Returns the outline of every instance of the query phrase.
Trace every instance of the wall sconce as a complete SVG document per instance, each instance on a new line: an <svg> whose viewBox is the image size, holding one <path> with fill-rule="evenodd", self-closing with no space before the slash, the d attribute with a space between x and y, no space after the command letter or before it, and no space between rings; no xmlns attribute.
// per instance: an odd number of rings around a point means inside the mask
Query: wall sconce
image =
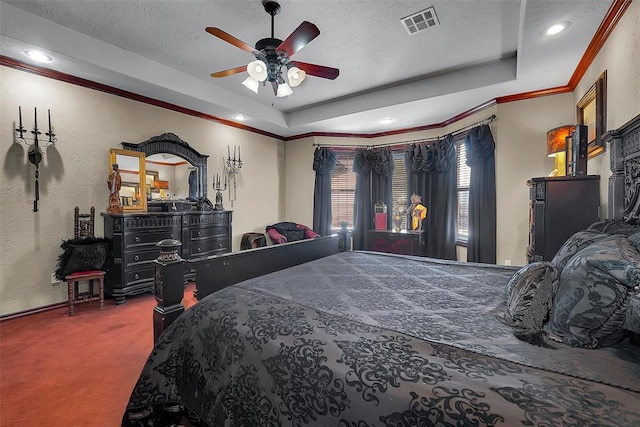
<svg viewBox="0 0 640 427"><path fill-rule="evenodd" d="M48 139L41 148L38 136L43 133L38 130L37 117L37 108L34 108L34 128L30 131L32 138L25 137L26 130L23 126L22 119L21 106L19 106L19 126L15 129L14 138L15 143L23 144L29 147L28 152L28 159L35 167L35 196L33 204L33 212L38 212L39 190L39 165L44 154L42 148L46 149L50 146L54 146L57 140L55 135L52 130L50 111L48 109L48 130L45 134Z"/></svg>
<svg viewBox="0 0 640 427"><path fill-rule="evenodd" d="M565 125L552 129L547 132L547 156L556 158L553 171L548 176L562 176L566 175L566 165L567 137L571 136L571 135L575 129L575 125Z"/></svg>
<svg viewBox="0 0 640 427"><path fill-rule="evenodd" d="M232 159L230 153L230 148L228 145L228 156L225 162L226 175L225 178L225 189L227 189L227 175L229 180L229 198L231 202L231 206L233 207L233 203L236 199L237 193L237 176L239 172L242 167L243 163L240 156L240 147L234 145L234 154ZM233 189L233 196L232 193L232 187ZM237 153L237 159L235 158Z"/></svg>

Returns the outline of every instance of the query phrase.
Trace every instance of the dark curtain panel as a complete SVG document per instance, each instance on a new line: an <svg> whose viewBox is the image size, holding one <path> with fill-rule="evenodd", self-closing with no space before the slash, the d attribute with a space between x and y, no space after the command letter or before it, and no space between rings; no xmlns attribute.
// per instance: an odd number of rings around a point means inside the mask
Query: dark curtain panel
<svg viewBox="0 0 640 427"><path fill-rule="evenodd" d="M408 178L408 195L415 193L422 196L423 205L427 207L427 215L423 223L423 227L427 232L425 255L431 257L452 260L456 259L457 190L456 183L456 151L452 136L448 135L444 139L427 146L426 144L416 144L409 146L405 152L405 161Z"/></svg>
<svg viewBox="0 0 640 427"><path fill-rule="evenodd" d="M324 147L317 147L314 152L313 169L316 172L314 190L313 230L322 236L331 235L332 208L331 197L331 176L337 160L337 156L330 148Z"/></svg>
<svg viewBox="0 0 640 427"><path fill-rule="evenodd" d="M392 154L390 148L385 147L377 149L356 149L353 170L357 174L354 207L354 219L353 248L358 251L366 248L365 242L367 230L372 229L374 225L374 205L380 200L387 205L389 210L392 205L392 178L394 166ZM387 220L387 228L391 228L391 216L388 211Z"/></svg>
<svg viewBox="0 0 640 427"><path fill-rule="evenodd" d="M483 125L471 129L465 140L467 164L471 169L469 199L469 230L467 256L467 261L496 264L496 194L495 171L495 144L489 125Z"/></svg>

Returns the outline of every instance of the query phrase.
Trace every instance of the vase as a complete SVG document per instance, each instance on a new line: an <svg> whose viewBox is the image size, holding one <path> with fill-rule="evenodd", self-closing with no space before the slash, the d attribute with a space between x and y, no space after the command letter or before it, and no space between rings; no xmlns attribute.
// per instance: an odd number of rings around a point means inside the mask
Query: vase
<svg viewBox="0 0 640 427"><path fill-rule="evenodd" d="M393 216L394 231L399 232L401 229L401 227L403 219L402 215L397 214Z"/></svg>

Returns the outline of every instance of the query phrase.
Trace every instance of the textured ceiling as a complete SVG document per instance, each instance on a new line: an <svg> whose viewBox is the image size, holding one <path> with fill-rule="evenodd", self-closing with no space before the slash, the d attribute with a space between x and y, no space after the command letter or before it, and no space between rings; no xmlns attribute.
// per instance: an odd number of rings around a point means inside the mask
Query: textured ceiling
<svg viewBox="0 0 640 427"><path fill-rule="evenodd" d="M248 117L245 125L286 137L310 132L371 133L439 123L501 96L566 85L612 2L608 0L451 0L411 1L281 0L282 11L275 18L275 37L284 39L305 19L320 28L320 35L293 56L298 60L341 69L336 81L309 76L288 98L276 98L270 87L261 88L257 95L240 85L246 72L214 80L209 73L245 65L254 58L248 53L205 32L205 26L217 27L250 45L270 35L272 21L259 0L4 0L0 2L2 54L29 63L22 50L37 46L55 58L48 68L233 121L233 114L242 113ZM440 25L409 36L400 19L433 5ZM571 23L569 29L554 38L541 36L543 29L559 20ZM395 119L390 125L379 123L385 117Z"/></svg>

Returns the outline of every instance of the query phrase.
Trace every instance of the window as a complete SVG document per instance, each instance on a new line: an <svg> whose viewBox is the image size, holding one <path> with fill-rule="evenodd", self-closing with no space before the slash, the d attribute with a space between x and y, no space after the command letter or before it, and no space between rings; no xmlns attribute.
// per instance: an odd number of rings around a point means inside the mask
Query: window
<svg viewBox="0 0 640 427"><path fill-rule="evenodd" d="M395 150L393 153L394 169L392 177L392 184L393 204L390 208L391 214L395 214L397 209L403 217L401 228L406 229L406 208L408 204L407 189L407 174L404 159L404 150Z"/></svg>
<svg viewBox="0 0 640 427"><path fill-rule="evenodd" d="M468 225L469 203L469 194L471 171L469 167L466 163L466 148L463 140L461 140L456 143L457 159L457 190L458 194L457 203L457 241L462 242L466 242L468 238Z"/></svg>
<svg viewBox="0 0 640 427"><path fill-rule="evenodd" d="M353 171L354 152L338 152L336 165L332 177L332 228L336 229L340 228L339 222L346 221L349 228L353 228L354 194L355 196L356 175ZM466 151L463 138L456 141L457 165L457 234L456 238L458 243L466 243L468 236L469 193L471 173L470 169L466 164ZM392 178L392 186L393 198L392 203L385 202L388 206L388 211L391 216L397 207L406 208L408 203L407 186L407 172L404 160L404 149L397 149L393 151L394 170ZM403 215L402 229L406 229L406 215Z"/></svg>
<svg viewBox="0 0 640 427"><path fill-rule="evenodd" d="M338 152L336 164L331 179L332 228L336 229L340 228L340 222L344 221L348 223L348 228L353 228L354 199L356 183L356 175L353 171L353 165L355 152L350 152L342 153Z"/></svg>

